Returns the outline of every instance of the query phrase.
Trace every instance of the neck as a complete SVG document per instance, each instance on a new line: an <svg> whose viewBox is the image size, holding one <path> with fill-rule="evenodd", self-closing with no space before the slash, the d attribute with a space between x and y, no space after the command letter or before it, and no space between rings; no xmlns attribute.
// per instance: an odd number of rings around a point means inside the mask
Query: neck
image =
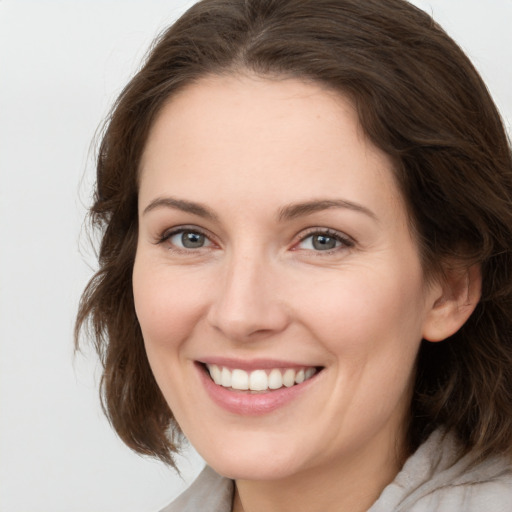
<svg viewBox="0 0 512 512"><path fill-rule="evenodd" d="M341 461L333 461L329 464L312 468L299 474L275 480L237 480L233 505L233 512L255 512L263 510L267 512L295 512L305 510L309 512L362 512L367 511L379 496L382 491L395 477L404 461L404 457L397 449L397 444L393 443L382 448L376 453L374 445L370 446L362 452L358 451L357 456L345 458Z"/></svg>

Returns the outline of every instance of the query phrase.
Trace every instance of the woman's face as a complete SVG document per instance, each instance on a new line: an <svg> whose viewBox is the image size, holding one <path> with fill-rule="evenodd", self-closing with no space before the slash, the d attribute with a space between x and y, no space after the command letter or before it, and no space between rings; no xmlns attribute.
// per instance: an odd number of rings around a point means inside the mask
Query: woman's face
<svg viewBox="0 0 512 512"><path fill-rule="evenodd" d="M367 141L351 102L314 84L288 79L279 80L235 76L207 78L175 95L162 110L151 131L142 160L139 205L140 230L133 279L136 310L153 373L182 430L208 463L224 475L245 479L274 479L357 464L373 471L396 469L396 442L402 440L404 419L409 405L416 354L435 299L434 288L426 287L416 245L409 230L405 208L393 177L391 160Z"/></svg>

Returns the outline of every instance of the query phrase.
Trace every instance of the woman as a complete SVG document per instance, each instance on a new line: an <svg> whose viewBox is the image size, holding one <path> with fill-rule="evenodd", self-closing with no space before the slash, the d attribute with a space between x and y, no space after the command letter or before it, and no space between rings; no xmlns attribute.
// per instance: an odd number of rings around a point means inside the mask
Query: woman
<svg viewBox="0 0 512 512"><path fill-rule="evenodd" d="M512 499L512 342L511 335L512 157L502 122L479 76L456 44L424 13L402 0L205 0L195 5L157 41L145 64L119 97L106 128L99 153L96 199L90 213L103 232L99 271L84 292L76 332L89 320L104 367L102 386L104 406L116 431L130 448L173 464L172 455L185 435L209 464L196 483L166 511L344 510L357 511L509 510Z"/></svg>

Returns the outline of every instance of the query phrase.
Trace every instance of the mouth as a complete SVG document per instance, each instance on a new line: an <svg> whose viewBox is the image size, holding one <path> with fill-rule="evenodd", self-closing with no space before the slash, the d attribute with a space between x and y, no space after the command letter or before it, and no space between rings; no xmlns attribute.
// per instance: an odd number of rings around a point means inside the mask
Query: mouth
<svg viewBox="0 0 512 512"><path fill-rule="evenodd" d="M215 364L203 364L205 370L216 385L235 391L248 391L258 393L274 391L284 388L289 388L301 384L310 379L322 369L320 367L277 368L257 369L250 371L238 368L230 368Z"/></svg>
<svg viewBox="0 0 512 512"><path fill-rule="evenodd" d="M296 401L302 396L310 396L307 390L312 389L317 381L321 382L324 366L308 366L280 361L264 360L242 361L220 358L210 360L194 361L202 383L207 394L214 403L230 413L240 416L252 416L265 415L283 408Z"/></svg>

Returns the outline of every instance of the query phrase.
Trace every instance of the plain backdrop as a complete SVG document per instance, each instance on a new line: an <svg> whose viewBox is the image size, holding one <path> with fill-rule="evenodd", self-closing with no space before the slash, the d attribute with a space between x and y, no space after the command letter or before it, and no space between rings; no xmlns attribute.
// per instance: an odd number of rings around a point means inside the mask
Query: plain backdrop
<svg viewBox="0 0 512 512"><path fill-rule="evenodd" d="M118 440L101 413L97 394L98 366L92 351L73 356L72 327L80 293L94 269L94 254L81 227L90 198L94 174L92 142L96 130L119 91L137 68L154 36L194 2L182 0L81 0L44 1L0 0L0 459L0 511L5 512L92 512L155 512L180 492L202 467L201 459L190 450L180 460L182 479L161 464L135 455ZM501 111L509 132L512 118L512 0L416 0L416 4L430 12L464 48L485 79Z"/></svg>

